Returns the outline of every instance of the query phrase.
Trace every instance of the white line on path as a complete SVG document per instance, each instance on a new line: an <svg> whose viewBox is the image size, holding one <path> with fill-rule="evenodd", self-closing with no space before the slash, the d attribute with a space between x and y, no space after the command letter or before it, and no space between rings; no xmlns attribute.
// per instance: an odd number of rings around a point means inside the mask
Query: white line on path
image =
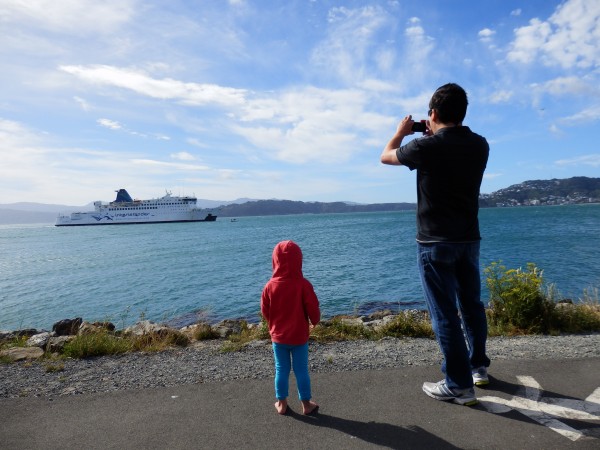
<svg viewBox="0 0 600 450"><path fill-rule="evenodd" d="M562 418L575 420L594 421L600 420L600 387L595 389L585 400L543 397L542 393L543 389L533 377L520 375L516 377L521 385L516 395L509 400L493 396L480 397L479 401L488 412L500 414L515 410L575 442L583 437L594 438L592 430L577 430L557 419Z"/></svg>

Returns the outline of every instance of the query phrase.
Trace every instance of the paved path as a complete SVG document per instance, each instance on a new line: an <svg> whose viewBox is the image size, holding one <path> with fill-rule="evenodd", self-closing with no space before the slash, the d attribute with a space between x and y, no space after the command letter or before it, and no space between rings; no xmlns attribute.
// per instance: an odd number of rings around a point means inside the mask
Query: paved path
<svg viewBox="0 0 600 450"><path fill-rule="evenodd" d="M106 394L58 397L53 400L29 398L0 400L0 449L225 449L246 448L255 449L278 448L311 449L399 448L544 449L600 449L600 357L576 360L518 361L496 361L491 368L492 382L488 389L476 389L482 403L472 408L436 401L421 393L422 381L437 381L440 377L439 367L404 367L391 370L346 372L335 374L313 374L313 396L322 405L317 416L301 416L298 403L292 397L290 402L293 412L286 416L278 416L273 407L272 380L212 383L151 390L126 391Z"/></svg>

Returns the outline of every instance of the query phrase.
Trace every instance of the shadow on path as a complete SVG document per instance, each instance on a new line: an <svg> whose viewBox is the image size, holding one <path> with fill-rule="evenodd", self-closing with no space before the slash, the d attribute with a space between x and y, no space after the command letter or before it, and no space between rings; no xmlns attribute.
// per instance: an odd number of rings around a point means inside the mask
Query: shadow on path
<svg viewBox="0 0 600 450"><path fill-rule="evenodd" d="M313 426L323 427L339 431L357 439L373 444L393 449L409 448L459 449L459 448L417 426L403 427L386 423L356 421L319 413L307 416L295 412L288 408L288 415L297 420Z"/></svg>

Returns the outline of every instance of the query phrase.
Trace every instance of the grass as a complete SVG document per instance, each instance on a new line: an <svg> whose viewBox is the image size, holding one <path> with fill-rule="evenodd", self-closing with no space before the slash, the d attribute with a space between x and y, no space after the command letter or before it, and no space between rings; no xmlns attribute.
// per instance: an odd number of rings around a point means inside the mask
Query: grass
<svg viewBox="0 0 600 450"><path fill-rule="evenodd" d="M84 358L97 356L112 355L125 353L133 350L133 346L130 340L121 337L108 332L96 332L94 333L84 334L76 336L75 339L67 343L63 350L63 355L67 357L78 358Z"/></svg>
<svg viewBox="0 0 600 450"><path fill-rule="evenodd" d="M256 340L265 339L269 339L269 336L266 322L262 318L258 326L252 327L245 321L241 321L241 329L239 333L231 334L224 342L221 347L221 352L232 352L241 350L249 343Z"/></svg>
<svg viewBox="0 0 600 450"><path fill-rule="evenodd" d="M102 331L86 334L78 335L71 341L66 344L63 350L63 355L67 357L78 358L84 358L97 356L123 354L128 352L139 351L155 352L165 350L174 346L184 347L188 345L190 341L189 337L177 330L169 330L165 332L155 333L150 333L137 336L133 335L122 335L122 333L113 333L106 331Z"/></svg>
<svg viewBox="0 0 600 450"><path fill-rule="evenodd" d="M197 323L195 330L193 332L193 338L198 341L207 340L217 339L221 336L211 325L205 322Z"/></svg>

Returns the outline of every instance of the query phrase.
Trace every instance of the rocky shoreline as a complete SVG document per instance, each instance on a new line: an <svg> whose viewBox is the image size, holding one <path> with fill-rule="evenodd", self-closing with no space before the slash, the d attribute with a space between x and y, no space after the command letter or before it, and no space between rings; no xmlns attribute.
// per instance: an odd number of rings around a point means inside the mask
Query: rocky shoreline
<svg viewBox="0 0 600 450"><path fill-rule="evenodd" d="M265 340L253 341L241 350L233 352L223 352L221 340L195 341L189 346L156 353L128 353L120 355L80 359L48 360L27 360L0 365L0 398L39 397L49 400L59 396L112 392L121 390L155 388L243 379L268 379L274 376L273 360L270 342ZM424 338L386 338L376 341L363 340L326 343L310 342L310 371L314 373L385 369L416 365L440 365L441 357L435 340ZM492 360L491 373L493 373L493 360L595 358L600 356L600 333L585 335L493 337L488 340L488 353Z"/></svg>

